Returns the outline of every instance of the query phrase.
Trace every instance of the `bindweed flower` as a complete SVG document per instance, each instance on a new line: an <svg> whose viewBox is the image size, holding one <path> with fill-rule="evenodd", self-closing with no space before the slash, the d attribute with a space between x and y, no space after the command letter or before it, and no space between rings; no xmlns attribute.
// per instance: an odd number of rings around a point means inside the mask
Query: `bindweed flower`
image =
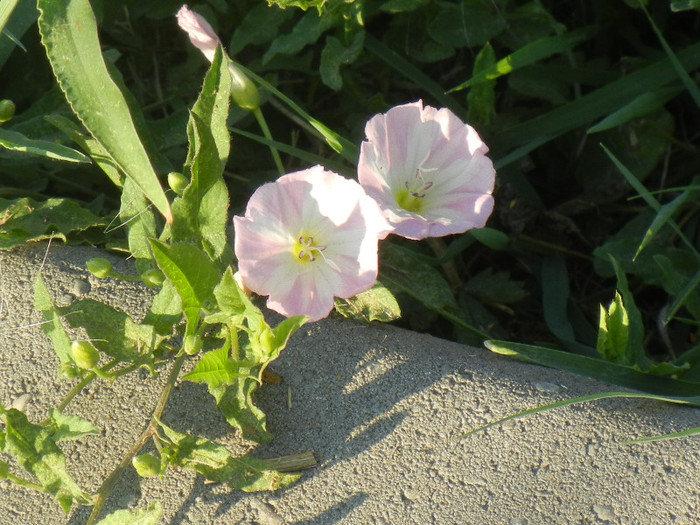
<svg viewBox="0 0 700 525"><path fill-rule="evenodd" d="M369 120L365 128L367 139L362 143L358 169L358 178L365 191L378 202L390 224L394 227L393 233L413 240L459 233L484 226L493 209L492 193L495 179L495 172L491 160L484 155L489 151L473 128L465 124L447 108L436 109L419 102L398 106Z"/></svg>
<svg viewBox="0 0 700 525"><path fill-rule="evenodd" d="M176 16L180 27L187 33L192 44L201 51L211 63L214 59L216 48L221 43L212 27L205 18L193 11L185 4L181 7ZM256 86L235 63L227 57L228 67L232 80L231 95L237 105L246 110L253 111L260 106L260 96Z"/></svg>
<svg viewBox="0 0 700 525"><path fill-rule="evenodd" d="M367 195L358 183L326 170L319 165L308 169L285 175L273 183L267 183L256 190L248 203L245 216L234 216L235 243L234 250L238 259L239 276L246 287L258 294L268 296L267 307L286 316L307 315L312 322L326 317L333 307L334 297L349 298L372 287L376 280L378 268L377 254L378 240L386 236L391 228L384 218L376 202Z"/></svg>

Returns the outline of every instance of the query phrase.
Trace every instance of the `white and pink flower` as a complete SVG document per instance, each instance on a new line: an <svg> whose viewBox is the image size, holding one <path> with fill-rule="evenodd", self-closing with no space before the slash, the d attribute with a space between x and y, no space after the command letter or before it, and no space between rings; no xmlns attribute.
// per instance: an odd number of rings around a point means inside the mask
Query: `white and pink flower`
<svg viewBox="0 0 700 525"><path fill-rule="evenodd" d="M365 191L378 202L386 218L395 229L393 233L414 240L465 232L470 229L483 227L492 211L494 202L491 194L494 188L495 172L492 162L485 154L489 151L473 128L465 124L449 109L436 109L418 102L394 107L384 114L375 115L365 127L367 139L362 143L358 169L358 178Z"/></svg>
<svg viewBox="0 0 700 525"><path fill-rule="evenodd" d="M326 317L334 306L334 297L348 298L371 288L376 280L378 268L377 254L378 240L385 237L391 230L376 202L368 196L358 183L326 170L319 165L308 169L285 175L273 183L267 183L256 190L249 201L244 216L234 216L235 243L234 250L238 259L239 275L246 287L260 295L268 296L267 307L286 316L307 315L312 322Z"/></svg>
<svg viewBox="0 0 700 525"><path fill-rule="evenodd" d="M187 34L192 44L202 52L211 63L214 58L216 49L220 42L214 30L204 17L193 11L185 4L180 9L176 15L178 24Z"/></svg>

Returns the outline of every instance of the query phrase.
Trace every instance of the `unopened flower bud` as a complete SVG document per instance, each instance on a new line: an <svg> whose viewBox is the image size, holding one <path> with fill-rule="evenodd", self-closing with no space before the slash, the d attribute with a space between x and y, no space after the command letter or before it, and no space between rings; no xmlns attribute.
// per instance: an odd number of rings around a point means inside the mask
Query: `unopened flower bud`
<svg viewBox="0 0 700 525"><path fill-rule="evenodd" d="M154 269L150 269L141 274L141 278L144 283L148 286L152 288L156 288L161 287L163 283L165 278L162 272L158 270Z"/></svg>
<svg viewBox="0 0 700 525"><path fill-rule="evenodd" d="M185 189L189 183L188 179L181 173L177 172L170 172L167 177L168 183L171 189L178 195L182 195Z"/></svg>
<svg viewBox="0 0 700 525"><path fill-rule="evenodd" d="M96 277L101 279L107 277L111 274L112 270L112 265L107 259L101 258L92 258L86 262L86 266L88 270Z"/></svg>
<svg viewBox="0 0 700 525"><path fill-rule="evenodd" d="M203 347L203 342L201 337L194 334L190 334L185 336L184 341L184 347L185 353L189 355L193 355L197 353Z"/></svg>
<svg viewBox="0 0 700 525"><path fill-rule="evenodd" d="M152 477L160 473L161 467L161 463L160 459L151 454L142 454L132 458L132 464L139 476L146 478L148 477Z"/></svg>
<svg viewBox="0 0 700 525"><path fill-rule="evenodd" d="M15 105L13 101L8 99L0 100L0 125L12 119L15 113Z"/></svg>
<svg viewBox="0 0 700 525"><path fill-rule="evenodd" d="M73 360L78 367L82 369L89 370L95 367L99 360L99 352L89 341L72 341L71 350Z"/></svg>
<svg viewBox="0 0 700 525"><path fill-rule="evenodd" d="M229 61L228 69L231 75L232 82L231 89L231 95L235 103L244 110L253 111L259 108L260 104L260 97L259 92L256 86L234 62Z"/></svg>

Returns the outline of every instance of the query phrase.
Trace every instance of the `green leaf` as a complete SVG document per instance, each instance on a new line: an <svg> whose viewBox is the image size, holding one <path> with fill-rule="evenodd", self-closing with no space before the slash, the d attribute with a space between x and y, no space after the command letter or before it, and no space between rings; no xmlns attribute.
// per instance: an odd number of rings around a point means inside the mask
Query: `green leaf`
<svg viewBox="0 0 700 525"><path fill-rule="evenodd" d="M321 60L319 69L323 83L332 89L337 91L342 88L343 83L340 71L341 66L353 63L360 55L363 49L365 31L360 31L353 36L351 43L346 46L337 38L333 36L327 37L325 46L321 54Z"/></svg>
<svg viewBox="0 0 700 525"><path fill-rule="evenodd" d="M22 412L11 409L2 413L5 424L6 439L5 451L14 456L18 463L26 470L34 474L45 491L54 496L65 512L68 513L74 503L86 505L91 503L90 497L80 488L67 471L65 456L51 437L50 430L31 423Z"/></svg>
<svg viewBox="0 0 700 525"><path fill-rule="evenodd" d="M182 301L182 308L187 321L187 335L194 334L200 319L200 310L210 310L215 303L213 293L214 289L220 281L221 275L216 266L204 252L194 245L185 243L177 244L170 246L155 240L151 240L151 244L155 258L161 270L174 286Z"/></svg>
<svg viewBox="0 0 700 525"><path fill-rule="evenodd" d="M99 429L91 422L77 416L64 414L54 407L50 411L50 415L56 427L53 433L53 440L57 443L63 440L75 440L89 434L100 434Z"/></svg>
<svg viewBox="0 0 700 525"><path fill-rule="evenodd" d="M644 248L648 246L649 244L667 222L671 220L676 211L684 204L689 194L687 191L680 194L672 200L665 204L660 206L657 211L652 222L646 232L644 237L639 246L633 260L637 258Z"/></svg>
<svg viewBox="0 0 700 525"><path fill-rule="evenodd" d="M123 185L123 177L107 152L98 141L88 135L84 134L80 126L67 117L57 114L45 115L44 119L61 131L90 155L95 162L117 187L121 188Z"/></svg>
<svg viewBox="0 0 700 525"><path fill-rule="evenodd" d="M493 352L564 371L657 395L678 398L680 402L700 406L700 383L656 376L642 372L634 368L599 359L546 347L503 341L491 340L485 342L485 346Z"/></svg>
<svg viewBox="0 0 700 525"><path fill-rule="evenodd" d="M38 0L38 7L40 11L39 26L41 37L56 78L71 106L86 128L102 145L123 173L135 182L170 224L172 220L170 206L137 132L124 96L110 75L101 52L96 23L89 0Z"/></svg>
<svg viewBox="0 0 700 525"><path fill-rule="evenodd" d="M16 47L20 47L26 53L26 49L21 43L20 39L29 28L33 26L37 18L38 14L36 6L33 2L19 2L19 0L0 0L0 26L3 26L2 35L0 39L0 69L3 67L10 55Z"/></svg>
<svg viewBox="0 0 700 525"><path fill-rule="evenodd" d="M337 298L335 301L335 307L337 312L344 317L357 320L368 323L374 321L387 322L391 322L401 318L401 313L400 306L391 292L381 283L377 282L372 288L353 297L348 299L343 299Z"/></svg>
<svg viewBox="0 0 700 525"><path fill-rule="evenodd" d="M490 267L486 269L470 278L465 284L465 291L471 295L477 298L482 302L490 303L507 304L515 303L523 300L528 295L524 287L524 282L512 280L508 272L494 272Z"/></svg>
<svg viewBox="0 0 700 525"><path fill-rule="evenodd" d="M211 481L227 483L231 487L247 492L266 491L272 491L287 487L299 479L300 474L285 474L269 469L263 460L246 457L235 457L223 446L202 437L188 435L180 433L160 423L165 436L164 440L167 444L167 455L173 465L198 472Z"/></svg>
<svg viewBox="0 0 700 525"><path fill-rule="evenodd" d="M629 360L629 356L627 353L629 338L629 317L625 308L621 295L616 291L615 297L606 310L601 304L600 311L598 339L596 347L600 355L605 359L618 363L628 365L634 364L634 362Z"/></svg>
<svg viewBox="0 0 700 525"><path fill-rule="evenodd" d="M595 125L590 127L585 133L592 134L612 129L630 121L647 115L659 109L667 102L678 95L683 89L676 86L669 86L652 92L644 93L640 95L616 111L610 114Z"/></svg>
<svg viewBox="0 0 700 525"><path fill-rule="evenodd" d="M0 250L7 249L30 242L51 238L57 238L66 241L69 234L86 230L92 227L104 227L106 222L70 199L53 198L42 202L27 198L12 200L0 198Z"/></svg>
<svg viewBox="0 0 700 525"><path fill-rule="evenodd" d="M317 41L321 35L328 27L330 20L326 20L316 12L307 12L295 26L291 33L286 35L281 35L274 39L271 45L263 56L263 64L267 64L270 60L278 54L285 54L292 55L297 53L307 46Z"/></svg>
<svg viewBox="0 0 700 525"><path fill-rule="evenodd" d="M143 321L144 324L152 325L156 333L165 336L169 336L172 334L174 325L178 323L182 318L183 313L181 299L172 283L166 279L160 289L160 290L153 299L151 306L146 316Z"/></svg>
<svg viewBox="0 0 700 525"><path fill-rule="evenodd" d="M98 525L156 525L160 523L163 515L163 510L160 502L155 502L146 509L125 510L119 510L111 513L96 524Z"/></svg>
<svg viewBox="0 0 700 525"><path fill-rule="evenodd" d="M603 392L564 400L516 413L465 433L457 437L464 438L492 427L500 425L509 420L526 417L542 412L575 404L611 398L641 398L685 404L685 400L673 397L656 395L643 393L621 392ZM642 442L644 441L660 440L657 438L643 438L639 440L629 441L622 442L626 444ZM695 431L684 431L682 435L691 435ZM668 440L671 436L676 437L681 437L681 432L676 435L669 434Z"/></svg>
<svg viewBox="0 0 700 525"><path fill-rule="evenodd" d="M128 247L135 261L137 270L141 273L151 268L153 264L153 257L148 239L157 237L155 216L144 194L132 179L126 179L123 184L119 216L120 224L113 229L125 224L128 230Z"/></svg>
<svg viewBox="0 0 700 525"><path fill-rule="evenodd" d="M266 415L253 402L252 396L259 386L257 380L249 378L241 378L232 385L221 385L215 388L209 388L209 392L214 398L218 407L230 425L241 430L243 438L253 440L259 443L270 443L274 437L266 430Z"/></svg>
<svg viewBox="0 0 700 525"><path fill-rule="evenodd" d="M495 113L495 80L485 78L475 83L467 95L467 101L469 110L468 117L468 122L475 126L492 124ZM481 72L488 70L495 62L495 53L490 43L486 43L477 56L473 68L473 75L477 75Z"/></svg>
<svg viewBox="0 0 700 525"><path fill-rule="evenodd" d="M436 312L458 326L475 334L483 339L488 339L488 335L466 322L450 286L440 274L437 269L427 263L411 250L392 244L386 243L381 246L380 255L381 262L379 280L394 294L403 293L419 301L429 309Z"/></svg>
<svg viewBox="0 0 700 525"><path fill-rule="evenodd" d="M567 50L584 40L590 38L594 32L591 27L586 27L561 35L544 37L529 43L492 65L486 63L489 67L474 69L474 75L467 81L447 91L452 92L474 86L487 80L492 80L518 69Z"/></svg>
<svg viewBox="0 0 700 525"><path fill-rule="evenodd" d="M181 197L175 199L172 206L174 217L171 233L173 242L196 242L215 260L221 257L229 245L226 230L228 222L228 193L222 174L228 157L230 137L226 125L229 109L231 77L226 66L227 60L218 48L217 53L210 69L205 78L201 93L190 114L187 131L190 144L183 175L190 180Z"/></svg>
<svg viewBox="0 0 700 525"><path fill-rule="evenodd" d="M91 159L80 152L57 143L48 141L31 139L20 133L0 128L0 146L11 151L21 152L45 157L56 160L78 163L90 163Z"/></svg>
<svg viewBox="0 0 700 525"><path fill-rule="evenodd" d="M617 278L617 288L621 296L623 304L629 323L627 342L626 356L622 364L634 364L644 369L648 368L650 361L646 355L644 347L644 328L641 314L635 303L633 294L630 290L625 273L615 259L612 260L614 266Z"/></svg>
<svg viewBox="0 0 700 525"><path fill-rule="evenodd" d="M437 15L427 27L427 32L435 41L455 48L481 46L504 30L506 26L506 21L502 14L495 5L488 2L463 2L458 5L443 3Z"/></svg>
<svg viewBox="0 0 700 525"><path fill-rule="evenodd" d="M491 145L493 158L499 158L506 153L524 146L519 156L509 156L509 162L513 162L530 151L529 145L534 144L538 146L566 132L605 116L619 109L640 95L660 88L674 81L674 70L669 60L665 59L629 74L573 101L527 121L515 125L505 130L497 136ZM700 44L694 44L678 54L678 58L685 68L692 70L700 66Z"/></svg>
<svg viewBox="0 0 700 525"><path fill-rule="evenodd" d="M45 334L51 339L54 350L59 358L61 365L67 367L72 365L71 340L66 333L61 321L61 317L54 306L50 295L43 281L43 277L39 274L34 283L34 305L37 310L42 313L42 328ZM62 377L67 377L64 370L58 373Z"/></svg>
<svg viewBox="0 0 700 525"><path fill-rule="evenodd" d="M56 309L70 325L75 328L81 327L85 329L93 345L101 352L121 361L134 363L137 359L150 355L164 337L156 334L152 326L145 324L136 324L129 315L101 302L91 299L81 299L66 307Z"/></svg>
<svg viewBox="0 0 700 525"><path fill-rule="evenodd" d="M569 342L575 341L575 333L568 317L569 285L568 273L565 260L562 256L551 256L543 259L541 268L542 298L544 315L547 326L554 335L561 340Z"/></svg>
<svg viewBox="0 0 700 525"><path fill-rule="evenodd" d="M673 12L677 12L689 10L700 10L700 0L672 0L670 7Z"/></svg>
<svg viewBox="0 0 700 525"><path fill-rule="evenodd" d="M249 375L245 373L238 372L237 364L229 355L230 346L225 344L222 348L208 352L202 355L194 370L182 378L193 382L203 382L208 384L210 388L216 388L223 384L229 385L233 383L240 377Z"/></svg>

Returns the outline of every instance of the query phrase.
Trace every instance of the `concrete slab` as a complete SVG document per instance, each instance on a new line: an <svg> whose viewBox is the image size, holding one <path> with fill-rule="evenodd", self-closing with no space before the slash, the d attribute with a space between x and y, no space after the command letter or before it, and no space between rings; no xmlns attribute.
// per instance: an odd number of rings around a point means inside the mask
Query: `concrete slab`
<svg viewBox="0 0 700 525"><path fill-rule="evenodd" d="M277 493L243 494L180 471L164 479L140 480L132 470L121 480L104 511L161 501L165 509L164 524L223 524L512 524L700 524L700 454L697 437L640 445L623 445L619 441L700 426L700 410L643 400L612 400L568 407L500 426L466 439L455 439L459 434L520 410L571 397L620 388L490 354L487 350L468 347L388 326L366 326L343 320L329 319L302 328L272 368L284 381L264 386L257 404L266 411L275 442L261 447L241 441L227 424L202 386L184 382L175 390L164 417L169 426L217 440L242 453L248 450L262 458L313 451L319 464L293 486ZM42 263L45 243L0 253L0 400L6 407L21 394L30 393L27 415L38 422L72 385L56 378L56 358L32 308L32 284ZM84 488L93 492L144 428L164 380L152 381L143 376L143 381L95 382L70 405L68 412L92 419L103 433L65 446L70 467ZM93 248L53 245L43 268L46 283L59 304L81 296L105 300L137 317L145 312L151 292L138 284L95 279L83 268L87 258L106 255ZM65 516L52 498L0 481L0 525L85 524L89 508ZM131 265L108 255L125 274Z"/></svg>

